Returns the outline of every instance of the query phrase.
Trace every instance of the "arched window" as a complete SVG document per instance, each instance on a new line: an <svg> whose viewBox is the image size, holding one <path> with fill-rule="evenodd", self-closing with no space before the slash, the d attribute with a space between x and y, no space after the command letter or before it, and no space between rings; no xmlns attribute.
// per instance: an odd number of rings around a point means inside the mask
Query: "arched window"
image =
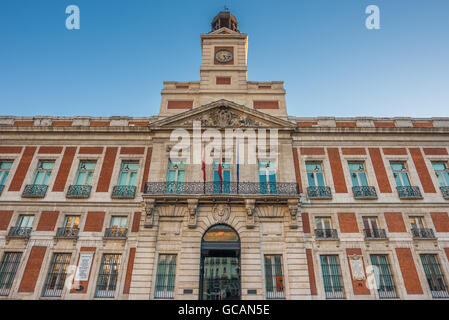
<svg viewBox="0 0 449 320"><path fill-rule="evenodd" d="M226 225L216 225L212 227L204 234L203 239L204 242L239 242L239 237L237 233L236 233L234 229Z"/></svg>

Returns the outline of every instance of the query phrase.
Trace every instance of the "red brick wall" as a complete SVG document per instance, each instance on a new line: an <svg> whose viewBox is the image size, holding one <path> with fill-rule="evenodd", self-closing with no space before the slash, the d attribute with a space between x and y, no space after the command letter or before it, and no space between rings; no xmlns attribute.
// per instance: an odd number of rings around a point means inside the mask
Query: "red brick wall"
<svg viewBox="0 0 449 320"><path fill-rule="evenodd" d="M366 285L366 281L362 280L353 280L352 268L351 267L349 255L362 255L362 252L360 248L353 248L351 249L346 249L346 251L348 258L348 262L349 266L352 285L353 287L354 295L368 295L370 294L370 290L368 289ZM366 277L366 273L363 258L362 256L363 269Z"/></svg>
<svg viewBox="0 0 449 320"><path fill-rule="evenodd" d="M311 293L311 295L317 295L316 279L315 278L314 266L313 262L312 253L311 249L306 249L307 265L308 267L309 281Z"/></svg>
<svg viewBox="0 0 449 320"><path fill-rule="evenodd" d="M172 100L174 101L168 101L167 108L168 109L192 109L193 107L193 101L178 101Z"/></svg>
<svg viewBox="0 0 449 320"><path fill-rule="evenodd" d="M407 155L407 150L404 148L383 148L383 153L386 155Z"/></svg>
<svg viewBox="0 0 449 320"><path fill-rule="evenodd" d="M38 151L38 154L60 154L62 151L63 147L47 146L41 146Z"/></svg>
<svg viewBox="0 0 449 320"><path fill-rule="evenodd" d="M92 263L89 272L88 280L86 281L79 281L79 284L78 282L77 286L79 285L83 287L83 289L78 291L76 290L76 286L73 286L70 292L71 293L79 294L83 294L87 293L88 287L89 282L92 270L92 267L94 263L96 247L81 247L80 249L80 253L83 252L94 252L93 258L92 259ZM80 257L78 255L77 266L78 268L79 263L79 259Z"/></svg>
<svg viewBox="0 0 449 320"><path fill-rule="evenodd" d="M90 124L91 127L103 127L110 126L110 121L91 121Z"/></svg>
<svg viewBox="0 0 449 320"><path fill-rule="evenodd" d="M310 233L310 227L309 214L306 212L302 212L301 215L303 226L303 232L306 233Z"/></svg>
<svg viewBox="0 0 449 320"><path fill-rule="evenodd" d="M413 122L413 127L421 127L419 128L427 127L425 128L433 127L433 123L431 122Z"/></svg>
<svg viewBox="0 0 449 320"><path fill-rule="evenodd" d="M219 85L230 85L231 83L231 77L216 77L216 84Z"/></svg>
<svg viewBox="0 0 449 320"><path fill-rule="evenodd" d="M9 189L9 191L20 191L21 188L24 180L26 176L32 160L37 147L33 146L29 146L25 148L25 149L19 164L12 180Z"/></svg>
<svg viewBox="0 0 449 320"><path fill-rule="evenodd" d="M139 231L141 215L141 212L135 212L133 218L133 220L131 232L137 232Z"/></svg>
<svg viewBox="0 0 449 320"><path fill-rule="evenodd" d="M63 192L65 188L66 183L72 164L76 151L77 147L66 147L55 181L52 191L55 192Z"/></svg>
<svg viewBox="0 0 449 320"><path fill-rule="evenodd" d="M38 225L36 229L36 231L53 231L55 228L59 213L59 211L43 211L41 214Z"/></svg>
<svg viewBox="0 0 449 320"><path fill-rule="evenodd" d="M113 170L118 149L117 147L108 147L106 150L101 170L97 187L96 192L108 192Z"/></svg>
<svg viewBox="0 0 449 320"><path fill-rule="evenodd" d="M22 149L22 147L14 146L0 146L0 154L16 154L21 153Z"/></svg>
<svg viewBox="0 0 449 320"><path fill-rule="evenodd" d="M132 125L138 127L136 126L144 127L148 126L149 122L150 121L129 121L129 126L131 126Z"/></svg>
<svg viewBox="0 0 449 320"><path fill-rule="evenodd" d="M395 248L396 252L401 271L406 290L408 294L424 294L421 286L416 268L410 248Z"/></svg>
<svg viewBox="0 0 449 320"><path fill-rule="evenodd" d="M449 232L449 218L448 213L444 212L431 212L430 214L433 221L434 227L435 225L436 232Z"/></svg>
<svg viewBox="0 0 449 320"><path fill-rule="evenodd" d="M446 148L423 148L424 153L427 155L448 155L448 153Z"/></svg>
<svg viewBox="0 0 449 320"><path fill-rule="evenodd" d="M145 184L148 180L149 172L151 163L152 151L152 147L148 147L147 150L146 158L145 163L143 177L142 181L141 192L144 192Z"/></svg>
<svg viewBox="0 0 449 320"><path fill-rule="evenodd" d="M297 184L298 184L299 192L302 193L303 191L301 179L299 164L298 153L298 149L296 148L292 148L293 158L295 172L295 176Z"/></svg>
<svg viewBox="0 0 449 320"><path fill-rule="evenodd" d="M0 230L7 230L11 219L13 214L13 211L0 211Z"/></svg>
<svg viewBox="0 0 449 320"><path fill-rule="evenodd" d="M129 294L130 290L131 282L132 278L132 274L135 256L136 248L130 248L130 249L127 268L126 273L124 288L123 293L125 294Z"/></svg>
<svg viewBox="0 0 449 320"><path fill-rule="evenodd" d="M342 154L345 155L365 155L366 153L366 152L365 148L342 148Z"/></svg>
<svg viewBox="0 0 449 320"><path fill-rule="evenodd" d="M324 155L325 153L324 148L300 148L300 151L301 155Z"/></svg>
<svg viewBox="0 0 449 320"><path fill-rule="evenodd" d="M340 230L341 233L358 233L359 231L356 218L355 213L338 213L338 218Z"/></svg>
<svg viewBox="0 0 449 320"><path fill-rule="evenodd" d="M46 251L47 247L39 246L33 246L29 255L28 259L22 278L18 291L19 292L27 292L31 293L34 292L37 279L38 279L42 264Z"/></svg>
<svg viewBox="0 0 449 320"><path fill-rule="evenodd" d="M404 222L403 218L402 213L398 212L385 212L384 214L387 226L389 232L407 232Z"/></svg>
<svg viewBox="0 0 449 320"><path fill-rule="evenodd" d="M80 147L79 154L102 154L104 148L102 147Z"/></svg>
<svg viewBox="0 0 449 320"><path fill-rule="evenodd" d="M337 193L347 193L347 188L346 184L340 156L339 149L337 148L327 148L328 155L330 163L332 175L334 183L335 191Z"/></svg>
<svg viewBox="0 0 449 320"><path fill-rule="evenodd" d="M52 126L57 127L72 126L73 121L52 121Z"/></svg>
<svg viewBox="0 0 449 320"><path fill-rule="evenodd" d="M302 121L304 122L297 122L297 126L300 127L311 127L315 125L318 125L318 122L314 121L309 121L311 122Z"/></svg>
<svg viewBox="0 0 449 320"><path fill-rule="evenodd" d="M384 164L382 158L380 151L378 148L369 148L370 157L372 162L379 188L381 193L391 193L392 191L388 178Z"/></svg>
<svg viewBox="0 0 449 320"><path fill-rule="evenodd" d="M412 157L413 161L419 177L424 191L426 193L436 193L436 191L428 170L428 169L424 161L423 156L419 148L409 148L410 153Z"/></svg>
<svg viewBox="0 0 449 320"><path fill-rule="evenodd" d="M105 212L88 212L88 213L84 229L85 232L101 232L102 230L105 216Z"/></svg>
<svg viewBox="0 0 449 320"><path fill-rule="evenodd" d="M145 152L145 148L143 147L121 147L120 152L120 154L134 155L138 155L142 154L142 156Z"/></svg>
<svg viewBox="0 0 449 320"><path fill-rule="evenodd" d="M279 102L277 101L253 101L253 105L254 109L279 109Z"/></svg>

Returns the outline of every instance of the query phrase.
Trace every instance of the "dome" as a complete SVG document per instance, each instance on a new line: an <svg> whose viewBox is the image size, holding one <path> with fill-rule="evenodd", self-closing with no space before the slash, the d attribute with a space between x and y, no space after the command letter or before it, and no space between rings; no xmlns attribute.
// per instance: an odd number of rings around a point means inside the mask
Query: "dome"
<svg viewBox="0 0 449 320"><path fill-rule="evenodd" d="M217 30L223 27L225 27L236 32L239 32L238 27L238 22L236 18L228 11L222 11L216 16L214 18L212 22L212 32Z"/></svg>

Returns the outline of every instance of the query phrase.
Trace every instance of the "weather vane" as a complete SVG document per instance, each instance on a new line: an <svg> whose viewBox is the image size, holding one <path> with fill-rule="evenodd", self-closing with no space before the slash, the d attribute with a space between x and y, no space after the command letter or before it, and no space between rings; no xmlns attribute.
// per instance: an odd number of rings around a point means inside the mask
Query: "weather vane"
<svg viewBox="0 0 449 320"><path fill-rule="evenodd" d="M227 5L226 6L227 1L225 0L224 3L225 1L224 8L225 12L229 12L229 9Z"/></svg>

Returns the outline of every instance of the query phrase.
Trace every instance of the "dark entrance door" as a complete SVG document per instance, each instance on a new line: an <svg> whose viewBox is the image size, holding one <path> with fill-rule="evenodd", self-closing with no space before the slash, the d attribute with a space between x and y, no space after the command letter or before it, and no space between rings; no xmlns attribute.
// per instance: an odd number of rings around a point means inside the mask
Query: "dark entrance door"
<svg viewBox="0 0 449 320"><path fill-rule="evenodd" d="M231 227L224 225L217 225L210 228L203 236L201 250L200 283L200 294L199 299L204 300L238 300L241 298L240 261L240 241L237 233Z"/></svg>

